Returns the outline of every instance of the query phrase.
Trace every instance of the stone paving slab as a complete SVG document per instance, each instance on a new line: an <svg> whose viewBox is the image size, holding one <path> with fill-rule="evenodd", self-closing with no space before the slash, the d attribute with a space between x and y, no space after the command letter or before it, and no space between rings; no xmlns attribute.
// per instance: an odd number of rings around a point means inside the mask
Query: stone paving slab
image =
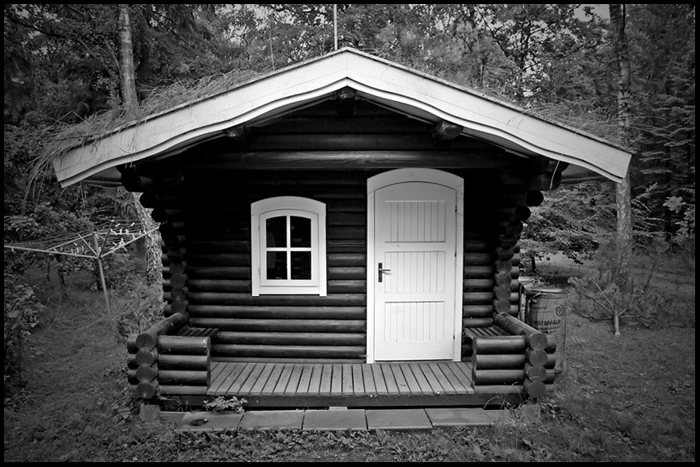
<svg viewBox="0 0 700 467"><path fill-rule="evenodd" d="M426 408L425 411L431 422L434 427L463 426L489 426L506 417L509 416L509 412L504 410L493 410L489 411L478 408Z"/></svg>
<svg viewBox="0 0 700 467"><path fill-rule="evenodd" d="M323 431L338 430L367 431L367 424L365 410L361 409L349 410L307 410L304 417L303 429L308 430L319 430Z"/></svg>
<svg viewBox="0 0 700 467"><path fill-rule="evenodd" d="M187 412L182 418L178 424L177 431L222 431L227 429L234 430L238 428L244 414L204 412Z"/></svg>
<svg viewBox="0 0 700 467"><path fill-rule="evenodd" d="M411 429L418 430L423 429L428 430L433 427L424 409L395 409L373 410L366 410L367 425L370 430L375 429L394 430Z"/></svg>
<svg viewBox="0 0 700 467"><path fill-rule="evenodd" d="M257 411L245 412L239 426L240 429L262 429L285 428L292 428L301 429L304 417L304 410L283 410L281 411Z"/></svg>

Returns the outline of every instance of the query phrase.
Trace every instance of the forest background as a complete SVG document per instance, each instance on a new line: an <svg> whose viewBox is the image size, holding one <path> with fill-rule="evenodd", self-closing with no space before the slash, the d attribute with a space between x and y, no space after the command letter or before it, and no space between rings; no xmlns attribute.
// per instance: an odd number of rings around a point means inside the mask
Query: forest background
<svg viewBox="0 0 700 467"><path fill-rule="evenodd" d="M695 11L693 5L675 4L627 5L624 14L630 66L629 119L623 142L618 121L619 64L613 45L614 34L609 20L582 5L396 4L337 4L337 45L362 50L512 103L527 110L630 147L634 153L630 173L635 253L655 256L679 251L695 260ZM112 124L125 117L120 56L119 15L121 6L102 4L5 4L4 14L4 243L21 242L86 230L107 218L138 218L139 214L130 192L82 185L61 189L50 164L52 145L77 128L97 122ZM172 105L192 89L206 89L207 84L222 77L237 83L334 50L333 4L258 4L254 5L136 4L128 6L132 34L136 87L140 110ZM542 256L560 251L578 262L605 247L615 236L616 211L614 183L588 182L548 191L545 202L533 211L523 235L523 248ZM60 275L75 271L95 271L94 262L4 249L5 390L11 381L17 342L42 321L41 310L33 287L23 279L27 269L53 267ZM143 279L143 266L125 252L106 260L107 287L142 301L137 312L156 318L160 310L159 289Z"/></svg>

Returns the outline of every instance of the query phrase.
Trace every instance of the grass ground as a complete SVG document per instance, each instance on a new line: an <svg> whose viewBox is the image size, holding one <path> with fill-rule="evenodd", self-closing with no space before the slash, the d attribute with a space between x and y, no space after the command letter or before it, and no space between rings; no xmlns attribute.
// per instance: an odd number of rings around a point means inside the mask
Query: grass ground
<svg viewBox="0 0 700 467"><path fill-rule="evenodd" d="M648 328L623 326L622 335L615 338L609 322L591 321L571 313L567 321L567 373L542 403L540 419L515 419L511 422L487 428L436 429L428 432L403 432L381 431L350 433L286 431L177 434L172 424L139 421L138 404L126 390L124 342L120 342L104 313L103 296L69 281L69 297L62 299L55 280L47 285L41 277L34 278L47 309L24 354L23 369L24 387L4 401L4 461L222 461L227 460L270 461L462 461L466 460L631 461L695 461L695 278L693 273L676 274L671 266L655 273L654 284L674 295L673 305L687 317L683 324ZM581 268L560 260L541 264L540 270L554 285L564 285L567 275L582 273ZM117 296L112 298L115 311L124 306Z"/></svg>

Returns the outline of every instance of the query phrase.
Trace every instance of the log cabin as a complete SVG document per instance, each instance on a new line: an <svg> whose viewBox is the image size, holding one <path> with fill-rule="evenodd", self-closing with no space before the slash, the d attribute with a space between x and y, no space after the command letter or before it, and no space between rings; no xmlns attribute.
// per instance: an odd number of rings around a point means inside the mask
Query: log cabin
<svg viewBox="0 0 700 467"><path fill-rule="evenodd" d="M194 406L221 395L244 397L250 407L482 406L543 396L554 378L554 345L551 338L519 320L519 238L531 209L543 201L542 192L566 183L594 180L622 181L632 155L624 148L487 96L357 50L347 48L263 76L106 133L55 158L54 167L61 185L88 183L140 192L141 205L151 209L162 238L164 317L160 323L128 340L126 356L130 389L143 399L160 398Z"/></svg>

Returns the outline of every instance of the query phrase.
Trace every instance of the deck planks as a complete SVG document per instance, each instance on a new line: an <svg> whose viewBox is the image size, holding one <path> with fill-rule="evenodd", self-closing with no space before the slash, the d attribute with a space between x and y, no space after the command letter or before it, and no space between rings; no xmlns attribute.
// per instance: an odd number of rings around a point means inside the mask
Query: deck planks
<svg viewBox="0 0 700 467"><path fill-rule="evenodd" d="M417 396L440 394L474 394L470 363L460 362L401 362L366 364L335 363L315 364L291 363L218 362L212 364L212 381L207 393L211 395L262 396Z"/></svg>

